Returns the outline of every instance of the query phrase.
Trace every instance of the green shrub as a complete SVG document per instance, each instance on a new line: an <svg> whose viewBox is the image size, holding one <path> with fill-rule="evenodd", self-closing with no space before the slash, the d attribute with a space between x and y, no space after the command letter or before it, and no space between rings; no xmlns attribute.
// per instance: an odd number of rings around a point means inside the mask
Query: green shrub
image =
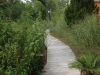
<svg viewBox="0 0 100 75"><path fill-rule="evenodd" d="M26 23L32 19L30 19L26 22L22 21L18 21L18 23L16 22L12 22L11 20L7 21L3 20L0 21L0 29L1 27L0 34L0 60L1 58L0 63L0 74L3 75L31 75L35 74L33 75L38 75L41 71L43 68L43 64L42 57L41 59L38 55L37 57L36 54L42 54L45 49L44 39L45 35L44 37L45 27L44 22L39 20L34 22L34 26L33 27L32 23ZM41 24L42 23L44 24Z"/></svg>
<svg viewBox="0 0 100 75"><path fill-rule="evenodd" d="M39 13L41 9L42 15L41 14L35 15L33 11L32 3L27 4L20 3L18 0L16 3L12 3L13 0L11 1L11 5L9 2L5 2L2 0L0 4L1 8L0 6L0 75L39 75L39 74L43 68L44 67L42 58L39 56L36 55L43 54L44 51L46 46L45 46L44 42L45 38L44 33L45 35L45 24L46 22L41 19L45 17L43 15L44 9L45 8L40 7L38 11ZM34 15L37 17L33 19L32 15ZM34 9L36 9L35 7ZM42 11L43 10L43 13Z"/></svg>
<svg viewBox="0 0 100 75"><path fill-rule="evenodd" d="M81 19L82 20L83 20L85 15L88 14L94 13L93 12L93 11L95 8L94 4L94 0L71 0L71 4L66 7L65 12L65 21L67 22L67 26L68 24L70 28L72 24L73 25L76 21Z"/></svg>

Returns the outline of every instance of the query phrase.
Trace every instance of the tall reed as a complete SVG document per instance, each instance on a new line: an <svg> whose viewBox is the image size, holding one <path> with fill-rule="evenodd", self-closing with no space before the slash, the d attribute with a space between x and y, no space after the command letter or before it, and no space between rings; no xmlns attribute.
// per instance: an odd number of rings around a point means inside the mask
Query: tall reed
<svg viewBox="0 0 100 75"><path fill-rule="evenodd" d="M99 51L100 49L100 32L98 19L97 15L93 14L91 15L87 15L84 20L78 21L76 21L78 22L71 27L73 28L69 28L66 24L64 20L60 20L60 23L56 23L54 27L51 27L52 31L58 35L62 37L69 42L75 47L75 49L81 52L83 52L87 50L95 50Z"/></svg>

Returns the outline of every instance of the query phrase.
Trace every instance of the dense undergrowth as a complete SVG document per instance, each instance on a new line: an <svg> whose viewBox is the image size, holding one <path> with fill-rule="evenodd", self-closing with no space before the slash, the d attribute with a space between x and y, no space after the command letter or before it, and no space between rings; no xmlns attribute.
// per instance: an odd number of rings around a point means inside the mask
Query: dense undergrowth
<svg viewBox="0 0 100 75"><path fill-rule="evenodd" d="M39 74L43 68L44 67L42 58L36 55L43 54L44 51L46 46L45 46L44 42L45 38L44 32L45 34L45 23L46 23L42 18L41 20L41 16L38 12L37 14L35 18L35 19L31 17L32 12L30 13L29 9L31 8L31 4L24 4L25 6L21 12L18 17L14 16L12 17L16 17L16 20L13 20L11 17L13 16L7 16L2 12L5 12L6 9L8 9L8 7L5 7L5 9L0 6L0 75L39 75ZM19 6L21 5L20 3L16 6L20 5ZM16 9L17 10L20 8ZM8 13L7 11L6 13ZM12 14L11 12L10 14ZM34 15L34 12L33 13Z"/></svg>
<svg viewBox="0 0 100 75"><path fill-rule="evenodd" d="M52 32L56 34L62 38L66 39L64 40L68 42L69 42L71 46L72 46L74 51L76 54L77 55L81 53L83 53L87 51L88 50L93 51L100 52L99 49L100 51L100 38L99 40L100 36L99 21L99 17L98 19L97 15L93 14L91 15L87 15L84 20L79 21L75 24L71 27L73 28L71 28L67 26L65 21L62 19L57 22L59 23L54 24L56 23L51 22L51 26L52 24L51 28Z"/></svg>
<svg viewBox="0 0 100 75"><path fill-rule="evenodd" d="M32 23L35 25L30 24L26 22L26 25L25 22L19 23L14 22L7 20L8 21L2 20L0 22L0 30L1 28L0 33L0 75L31 75L35 74L33 75L38 75L43 68L43 62L41 58L35 55L37 54L41 54L45 50L44 39L44 30L45 26L41 24L39 23L41 22L36 22Z"/></svg>
<svg viewBox="0 0 100 75"><path fill-rule="evenodd" d="M66 6L62 8L58 6L57 5L56 10L51 13L51 19L50 26L51 32L62 38L71 46L73 50L76 54L77 55L81 54L82 53L87 52L87 50L92 51L96 51L97 53L100 52L99 49L100 51L100 38L99 40L100 36L100 20L96 13L90 12L97 7L94 6L94 2L92 1L91 3L93 4L90 4L91 7L88 6L86 7L84 5L83 3L83 7L87 8L87 7L90 8L86 10L89 10L87 11L91 13L87 14L89 13L84 13L84 19L83 17L83 19L77 18L76 20L75 16L77 17L81 17L79 15L82 15L83 15L83 14L79 14L79 12L82 11L78 9L78 7L74 7L76 8L74 10L72 6L69 11L69 8L68 10L69 6L71 6L75 5L77 6L74 2L76 0L71 0L71 4ZM68 21L65 20L68 19L68 17L70 22L68 25ZM78 1L76 1L76 3L81 3ZM87 3L89 1L82 1ZM70 21L74 19L74 22ZM76 10L77 10L77 12L73 11ZM79 7L80 8L82 9L82 7ZM79 5L82 6L82 4ZM78 15L76 15L74 14L78 14ZM67 9L68 11L66 11Z"/></svg>

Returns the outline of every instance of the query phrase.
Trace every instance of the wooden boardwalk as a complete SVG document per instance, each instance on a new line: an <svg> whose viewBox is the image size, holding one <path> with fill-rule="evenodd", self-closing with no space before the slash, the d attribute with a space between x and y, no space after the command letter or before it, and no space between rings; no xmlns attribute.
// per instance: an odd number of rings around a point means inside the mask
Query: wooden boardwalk
<svg viewBox="0 0 100 75"><path fill-rule="evenodd" d="M47 63L44 68L44 72L40 74L43 75L80 75L80 71L76 69L70 69L68 64L74 61L75 61L75 56L71 49L70 48L70 47L65 44L49 34L49 30L47 33L47 35L46 44L48 49L47 52Z"/></svg>

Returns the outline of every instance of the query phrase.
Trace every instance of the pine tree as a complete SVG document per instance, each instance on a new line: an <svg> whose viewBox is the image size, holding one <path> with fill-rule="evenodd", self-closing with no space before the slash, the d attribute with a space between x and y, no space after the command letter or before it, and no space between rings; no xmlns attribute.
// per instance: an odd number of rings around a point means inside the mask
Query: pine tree
<svg viewBox="0 0 100 75"><path fill-rule="evenodd" d="M87 14L92 14L94 9L95 9L94 2L94 0L71 0L71 4L67 6L67 8L65 10L65 19L68 25L71 27L72 24L76 22L75 21L79 20L80 19L84 19L84 16Z"/></svg>

